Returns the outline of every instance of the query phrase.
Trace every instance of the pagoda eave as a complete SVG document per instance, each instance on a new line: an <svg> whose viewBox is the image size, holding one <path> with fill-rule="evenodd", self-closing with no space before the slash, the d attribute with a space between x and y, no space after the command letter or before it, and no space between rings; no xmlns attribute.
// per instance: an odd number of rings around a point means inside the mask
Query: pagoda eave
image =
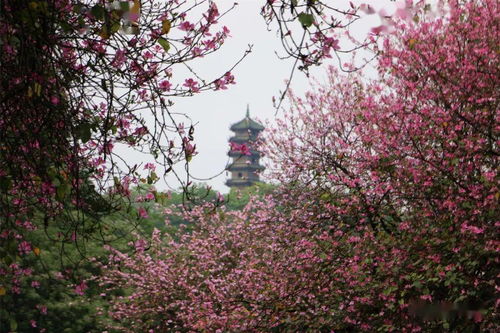
<svg viewBox="0 0 500 333"><path fill-rule="evenodd" d="M264 127L258 123L248 118L245 118L245 119L237 123L232 125L229 129L234 132L244 130L252 130L258 132L263 131Z"/></svg>

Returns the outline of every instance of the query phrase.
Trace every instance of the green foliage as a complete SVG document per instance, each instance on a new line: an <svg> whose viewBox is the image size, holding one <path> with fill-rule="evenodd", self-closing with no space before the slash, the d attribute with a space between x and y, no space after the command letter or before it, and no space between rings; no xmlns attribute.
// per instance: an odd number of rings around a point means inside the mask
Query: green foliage
<svg viewBox="0 0 500 333"><path fill-rule="evenodd" d="M145 184L134 188L129 201L123 200L114 211L107 207L100 209L94 208L85 213L70 210L64 215L48 219L42 214L33 218L37 225L46 225L30 234L29 242L33 245L32 252L20 257L17 253L16 243L12 242L11 252L5 243L0 254L4 259L27 264L40 274L22 277L22 288L20 294L0 294L0 332L39 332L39 328L44 328L49 332L102 332L110 320L102 309L106 309L108 296L101 297L102 289L91 280L92 276L100 275L100 271L95 262L106 263L108 254L103 245L107 244L126 253L132 251L130 244L136 233L148 238L155 228L172 235L182 232L190 232L194 225L183 218L182 212L208 202L220 206L224 206L229 210L242 210L253 196L261 198L273 190L274 186L260 183L250 187L231 191L222 202L217 192L203 184L196 184L185 190L181 189L168 193L158 192L151 185ZM58 183L58 200L64 204L71 187L66 188L67 184L54 175L54 182ZM75 286L88 279L85 295L79 295L74 291ZM147 213L147 217L140 217L138 208L143 208ZM81 189L91 198L91 188ZM94 204L104 203L97 196ZM39 284L38 288L28 288L33 283ZM154 199L146 199L148 193L153 194ZM8 182L2 177L2 185ZM41 313L46 306L46 314Z"/></svg>
<svg viewBox="0 0 500 333"><path fill-rule="evenodd" d="M160 37L158 40L158 42L163 48L166 52L168 52L170 48L170 43L165 39Z"/></svg>
<svg viewBox="0 0 500 333"><path fill-rule="evenodd" d="M70 242L61 234L55 226L50 226L46 229L40 229L32 232L30 241L38 247L33 248L33 253L26 254L21 258L17 258L17 262L28 263L38 274L21 278L23 287L20 294L8 293L1 298L0 332L39 332L39 328L45 328L49 332L93 332L98 327L95 302L90 303L83 297L76 295L70 285L74 283L79 283L81 279L88 278L97 271L84 257L88 255L96 256L102 253L102 247L94 243L80 241ZM34 283L40 284L37 288L28 288ZM89 293L94 295L97 291L92 288ZM43 314L42 308L47 308L47 313ZM16 323L17 329L13 328L12 322ZM25 319L30 318L34 323ZM7 320L12 323L7 324Z"/></svg>
<svg viewBox="0 0 500 333"><path fill-rule="evenodd" d="M232 188L230 192L227 197L225 206L226 206L228 210L241 210L245 207L252 197L262 198L266 195L271 194L276 187L276 186L270 184L262 183L257 183L254 185L249 187L245 187L240 189Z"/></svg>
<svg viewBox="0 0 500 333"><path fill-rule="evenodd" d="M115 212L106 211L106 217L99 216L99 224L92 224L93 218L74 211L63 216L47 219L42 215L34 217L33 221L40 220L37 224L45 226L31 232L27 239L32 245L32 251L24 255L16 255L17 247L10 249L2 245L0 253L2 258L12 258L11 261L29 267L37 273L19 277L22 287L19 294L3 291L0 295L0 332L39 332L42 327L48 332L103 332L105 324L108 320L105 313L99 313L100 309L106 307L107 299L100 296L103 290L89 279L86 283L88 289L84 290L84 295L78 295L75 291L75 286L100 273L97 263L106 263L108 254L103 245L110 245L125 252L130 252L134 233L148 234L153 228L149 219L140 220L130 203L123 201L122 210ZM33 282L39 286L32 289Z"/></svg>
<svg viewBox="0 0 500 333"><path fill-rule="evenodd" d="M230 211L242 210L248 203L253 196L261 199L266 195L272 193L275 188L272 184L258 183L252 186L239 189L231 189L230 193L226 195L222 198L218 193L205 184L195 184L186 189L181 188L176 191L166 193L154 190L151 186L145 185L135 188L132 192L132 200L136 200L139 197L143 197L149 192L154 193L154 200L141 202L140 206L146 208L149 218L141 222L141 229L146 235L150 235L154 228L173 235L179 231L179 227L185 228L184 232L188 232L193 228L193 223L183 218L183 211L189 211L195 207L202 205L206 203L210 203L217 207L224 207Z"/></svg>
<svg viewBox="0 0 500 333"><path fill-rule="evenodd" d="M298 16L298 19L304 28L307 28L311 26L314 22L314 18L312 14L302 13L301 12Z"/></svg>

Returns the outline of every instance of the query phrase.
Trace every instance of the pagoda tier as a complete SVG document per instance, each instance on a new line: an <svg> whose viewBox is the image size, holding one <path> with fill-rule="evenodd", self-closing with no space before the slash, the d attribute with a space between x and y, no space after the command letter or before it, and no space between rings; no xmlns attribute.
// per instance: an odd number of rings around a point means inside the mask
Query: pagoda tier
<svg viewBox="0 0 500 333"><path fill-rule="evenodd" d="M248 106L246 116L246 117L240 121L232 125L230 128L235 135L229 139L230 142L239 145L245 145L249 155L243 153L242 151L234 150L229 151L228 155L233 159L226 170L231 171L231 178L227 180L226 185L230 187L236 187L238 188L250 186L260 181L259 174L260 171L264 170L264 167L259 164L261 155L257 150L253 149L259 134L264 128L262 125L250 118Z"/></svg>

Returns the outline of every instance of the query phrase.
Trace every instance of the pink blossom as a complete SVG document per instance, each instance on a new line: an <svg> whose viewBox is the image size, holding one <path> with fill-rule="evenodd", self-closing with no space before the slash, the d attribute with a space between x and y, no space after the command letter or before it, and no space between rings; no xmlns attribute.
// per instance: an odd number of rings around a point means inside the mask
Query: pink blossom
<svg viewBox="0 0 500 333"><path fill-rule="evenodd" d="M184 84L183 85L183 86L188 88L193 92L198 92L200 90L198 86L199 83L191 78L187 79L186 79Z"/></svg>
<svg viewBox="0 0 500 333"><path fill-rule="evenodd" d="M160 82L160 89L164 91L170 91L170 90L172 86L172 85L168 80L164 80Z"/></svg>
<svg viewBox="0 0 500 333"><path fill-rule="evenodd" d="M18 246L18 250L20 254L26 254L30 253L32 248L30 243L26 241L21 241Z"/></svg>
<svg viewBox="0 0 500 333"><path fill-rule="evenodd" d="M126 61L126 56L127 52L125 50L119 49L116 52L111 64L112 66L117 68L121 68Z"/></svg>
<svg viewBox="0 0 500 333"><path fill-rule="evenodd" d="M192 55L195 57L201 57L202 55L202 49L198 47L194 47L191 51Z"/></svg>
<svg viewBox="0 0 500 333"><path fill-rule="evenodd" d="M85 294L85 290L89 288L88 287L85 281L82 281L80 284L75 287L74 292L78 295L83 296Z"/></svg>
<svg viewBox="0 0 500 333"><path fill-rule="evenodd" d="M191 23L187 21L182 22L179 27L180 30L190 32L188 31L193 31L195 27L194 24Z"/></svg>
<svg viewBox="0 0 500 333"><path fill-rule="evenodd" d="M224 79L226 84L235 84L236 82L234 80L234 76L230 73L232 72L226 72L224 75Z"/></svg>
<svg viewBox="0 0 500 333"><path fill-rule="evenodd" d="M140 207L138 211L138 214L141 219L145 219L149 218L149 216L146 210L142 207Z"/></svg>
<svg viewBox="0 0 500 333"><path fill-rule="evenodd" d="M216 90L226 90L227 88L227 86L225 80L219 79L218 79L214 81L214 83Z"/></svg>
<svg viewBox="0 0 500 333"><path fill-rule="evenodd" d="M461 230L463 233L468 231L474 234L482 234L484 231L484 229L476 226L470 225L466 224L468 223L463 223L461 226Z"/></svg>
<svg viewBox="0 0 500 333"><path fill-rule="evenodd" d="M36 305L36 307L40 312L41 314L46 315L47 313L47 307L43 305Z"/></svg>
<svg viewBox="0 0 500 333"><path fill-rule="evenodd" d="M153 163L146 163L143 168L146 170L150 170L153 171L157 168L156 167Z"/></svg>
<svg viewBox="0 0 500 333"><path fill-rule="evenodd" d="M369 15L374 14L376 12L374 8L371 5L367 4L361 4L359 8L360 8L360 10Z"/></svg>
<svg viewBox="0 0 500 333"><path fill-rule="evenodd" d="M60 101L59 99L60 98L56 96L52 96L51 99L51 103L54 105L58 105Z"/></svg>
<svg viewBox="0 0 500 333"><path fill-rule="evenodd" d="M251 154L251 152L246 144L242 143L243 144L239 144L234 142L230 142L230 145L231 151L238 152L244 155L250 156Z"/></svg>

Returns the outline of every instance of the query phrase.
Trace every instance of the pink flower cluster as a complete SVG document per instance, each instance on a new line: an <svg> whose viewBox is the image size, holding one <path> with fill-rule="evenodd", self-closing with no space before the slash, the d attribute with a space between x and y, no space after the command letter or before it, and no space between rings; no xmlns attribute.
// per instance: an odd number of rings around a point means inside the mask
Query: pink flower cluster
<svg viewBox="0 0 500 333"><path fill-rule="evenodd" d="M100 282L104 288L128 287L131 295L113 300L110 313L124 332L155 330L160 331L289 331L420 332L445 331L453 324L456 331L498 331L498 236L499 197L498 152L500 113L498 109L499 44L498 23L500 9L497 1L449 1L449 16L430 17L423 8L412 13L419 19L395 21L394 33L382 42L377 68L381 78L367 83L359 72L345 76L330 68L328 84L315 86L305 97L289 96L292 107L265 136L264 152L269 159L271 177L282 184L273 195L254 200L242 211L230 212L210 206L197 207L183 216L197 222L193 232L182 236L176 241L154 232L149 250L128 255L114 250ZM232 144L232 151L248 152L248 148Z"/></svg>
<svg viewBox="0 0 500 333"><path fill-rule="evenodd" d="M243 155L251 156L251 152L247 145L243 143L241 144L236 143L234 142L230 142L230 148L232 152L237 152L242 154Z"/></svg>
<svg viewBox="0 0 500 333"><path fill-rule="evenodd" d="M236 82L234 80L234 76L229 72L227 72L223 77L214 81L215 89L216 90L225 90L229 87L226 86L232 84L236 84Z"/></svg>

